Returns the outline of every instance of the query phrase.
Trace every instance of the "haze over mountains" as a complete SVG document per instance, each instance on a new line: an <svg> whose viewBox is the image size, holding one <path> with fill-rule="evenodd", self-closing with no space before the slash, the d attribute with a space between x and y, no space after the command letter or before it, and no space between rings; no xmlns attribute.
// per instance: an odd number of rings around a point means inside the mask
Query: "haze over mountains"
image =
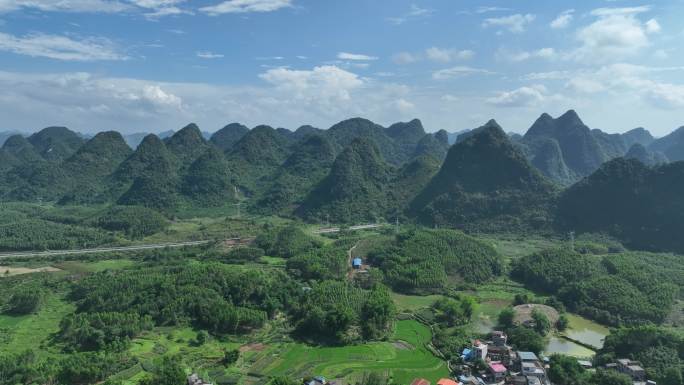
<svg viewBox="0 0 684 385"><path fill-rule="evenodd" d="M587 127L572 109L557 119L543 113L524 135L509 135L493 120L479 128L461 134L452 146L447 132L426 133L419 119L384 127L363 118L346 119L325 131L306 125L293 132L262 125L251 129L233 122L208 137L193 123L164 138L153 134L145 135L135 149L131 148L140 136L125 138L117 132L101 132L88 140L64 127L49 127L26 138L12 134L0 149L0 196L3 200L52 201L62 204L107 204L142 205L170 214L184 207L222 207L246 198L245 207L254 213L294 216L313 221L329 220L346 223L401 217L429 225L455 227L476 231L502 231L512 228L534 231L570 230L605 231L632 244L649 248L684 249L682 241L657 242L684 225L684 187L683 178L684 162L667 163L684 159L684 127L663 138L655 139L642 127L622 134L609 134ZM609 208L616 213L626 211L626 215L607 215L590 227L577 212L600 213ZM665 227L645 218L668 217ZM651 226L648 238L635 229ZM606 194L617 197L606 206ZM636 195L619 198L631 191Z"/></svg>

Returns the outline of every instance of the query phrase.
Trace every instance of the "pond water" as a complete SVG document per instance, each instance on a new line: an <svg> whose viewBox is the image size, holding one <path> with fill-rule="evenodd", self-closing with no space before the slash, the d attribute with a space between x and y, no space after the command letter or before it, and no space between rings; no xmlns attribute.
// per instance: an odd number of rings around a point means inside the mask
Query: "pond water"
<svg viewBox="0 0 684 385"><path fill-rule="evenodd" d="M598 348L602 348L604 339L609 333L609 329L592 321L576 315L567 314L569 321L569 328L563 333L572 339ZM546 356L555 353L584 358L592 357L594 353L592 350L559 336L551 335L544 352Z"/></svg>
<svg viewBox="0 0 684 385"><path fill-rule="evenodd" d="M608 328L579 316L568 314L569 323L569 327L565 334L572 339L601 349L603 346L604 339L610 332Z"/></svg>
<svg viewBox="0 0 684 385"><path fill-rule="evenodd" d="M550 336L546 347L543 354L548 356L555 353L581 358L587 358L592 357L595 353L593 351L575 343L558 336L554 335Z"/></svg>

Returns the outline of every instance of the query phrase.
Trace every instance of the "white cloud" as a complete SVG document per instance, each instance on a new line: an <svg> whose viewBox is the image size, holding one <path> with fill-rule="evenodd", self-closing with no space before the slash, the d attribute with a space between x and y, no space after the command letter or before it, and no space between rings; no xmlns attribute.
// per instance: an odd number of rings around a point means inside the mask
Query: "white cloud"
<svg viewBox="0 0 684 385"><path fill-rule="evenodd" d="M647 34L648 33L657 33L661 32L661 27L659 23L658 23L656 19L649 19L645 24Z"/></svg>
<svg viewBox="0 0 684 385"><path fill-rule="evenodd" d="M20 10L24 8L29 8L44 11L75 12L101 12L106 13L119 12L130 9L130 5L116 0L26 0L0 0L0 12L8 12Z"/></svg>
<svg viewBox="0 0 684 385"><path fill-rule="evenodd" d="M545 92L546 94L546 88L542 85L533 85L531 86L526 86L510 91L504 91L493 97L486 99L487 103L500 107L529 107L537 105L546 99Z"/></svg>
<svg viewBox="0 0 684 385"><path fill-rule="evenodd" d="M532 14L515 14L513 15L496 18L488 18L483 21L482 27L486 28L491 27L498 27L506 29L514 33L523 33L528 25L535 20L536 16Z"/></svg>
<svg viewBox="0 0 684 385"><path fill-rule="evenodd" d="M275 11L284 8L292 7L292 0L227 0L212 6L201 7L199 10L213 16L224 14L233 13L269 12Z"/></svg>
<svg viewBox="0 0 684 385"><path fill-rule="evenodd" d="M293 70L282 68L272 69L263 74L259 75L262 79L272 84L280 89L291 93L294 98L299 99L322 98L328 100L349 100L351 91L362 86L365 82L355 74L347 71L335 66L320 66L310 70Z"/></svg>
<svg viewBox="0 0 684 385"><path fill-rule="evenodd" d="M120 129L128 132L176 129L191 121L197 122L202 128L211 131L224 126L226 117L251 126L264 123L282 127L296 127L305 122L324 127L353 116L362 116L384 124L415 116L420 107L421 96L405 85L390 83L362 77L334 66L322 66L306 70L268 69L259 76L264 80L260 85L238 86L183 82L161 82L127 78L108 77L86 73L65 73L61 74L6 72L0 71L0 115L7 126L30 130L60 123L81 131Z"/></svg>
<svg viewBox="0 0 684 385"><path fill-rule="evenodd" d="M192 14L192 12L180 8L178 7L173 6L169 7L163 7L156 9L151 12L145 13L145 17L149 19L154 20L158 19L162 17L169 16L185 14Z"/></svg>
<svg viewBox="0 0 684 385"><path fill-rule="evenodd" d="M649 11L649 7L633 7L629 8L602 8L591 11L591 15L596 16L598 20L578 30L576 38L582 45L568 56L579 61L590 61L599 62L612 61L635 55L650 45L649 34L659 31L661 26L655 20L644 23L637 18L638 14Z"/></svg>
<svg viewBox="0 0 684 385"><path fill-rule="evenodd" d="M568 27L574 18L573 14L575 9L571 9L564 11L560 14L550 23L550 27L554 29L562 29Z"/></svg>
<svg viewBox="0 0 684 385"><path fill-rule="evenodd" d="M141 95L142 99L146 100L156 105L163 106L170 106L179 109L182 107L182 99L179 97L170 93L164 91L160 86L156 85L145 85L142 90L142 94Z"/></svg>
<svg viewBox="0 0 684 385"><path fill-rule="evenodd" d="M26 8L49 12L99 13L113 13L137 10L151 11L144 14L150 19L154 19L170 15L175 15L190 12L175 6L187 0L0 0L0 12L8 12L17 11Z"/></svg>
<svg viewBox="0 0 684 385"><path fill-rule="evenodd" d="M203 59L213 59L222 58L225 56L222 54L214 53L210 51L198 51L197 53L196 51L196 56Z"/></svg>
<svg viewBox="0 0 684 385"><path fill-rule="evenodd" d="M651 9L650 6L639 6L637 7L633 7L611 8L601 8L595 9L591 11L591 15L602 17L634 15L637 14L647 12Z"/></svg>
<svg viewBox="0 0 684 385"><path fill-rule="evenodd" d="M474 68L465 66L458 66L449 68L436 71L432 74L432 78L436 80L443 80L480 74L483 75L490 75L495 73L488 70L478 68Z"/></svg>
<svg viewBox="0 0 684 385"><path fill-rule="evenodd" d="M345 52L340 52L337 54L337 58L341 60L363 61L373 61L378 59L379 58L375 56L371 56L363 54L357 54Z"/></svg>
<svg viewBox="0 0 684 385"><path fill-rule="evenodd" d="M443 63L446 63L457 60L467 60L473 58L475 54L473 50L465 50L447 49L435 47L429 47L425 53L427 58L430 60Z"/></svg>
<svg viewBox="0 0 684 385"><path fill-rule="evenodd" d="M34 57L44 57L58 60L69 61L91 61L114 60L126 60L127 56L119 52L111 41L103 38L88 38L81 40L75 40L65 36L36 33L27 35L20 37L4 33L0 33L0 51L6 51Z"/></svg>
<svg viewBox="0 0 684 385"><path fill-rule="evenodd" d="M624 63L618 63L601 67L597 70L585 70L573 72L567 79L566 88L577 93L587 95L601 95L605 93L612 98L628 95L638 98L652 106L663 109L684 108L684 84L675 84L661 80L659 75L666 72L684 72L684 66L672 67L649 67Z"/></svg>
<svg viewBox="0 0 684 385"><path fill-rule="evenodd" d="M556 50L553 48L547 47L532 51L526 51L510 52L502 48L497 51L496 56L502 59L515 62L519 62L524 61L535 58L539 58L549 60L556 58L557 54Z"/></svg>
<svg viewBox="0 0 684 385"><path fill-rule="evenodd" d="M546 72L539 72L531 73L521 76L520 79L524 81L539 80L558 80L567 79L573 76L573 72L569 71L550 71Z"/></svg>
<svg viewBox="0 0 684 385"><path fill-rule="evenodd" d="M412 103L403 98L400 98L394 102L394 106L401 112L405 113L415 109L415 105Z"/></svg>
<svg viewBox="0 0 684 385"><path fill-rule="evenodd" d="M411 53L407 52L401 52L394 55L393 55L392 59L394 63L403 65L404 64L409 64L414 63L420 60L421 59L417 56Z"/></svg>
<svg viewBox="0 0 684 385"><path fill-rule="evenodd" d="M475 12L479 14L494 12L499 12L508 11L512 10L510 8L491 6L482 6L477 8Z"/></svg>
<svg viewBox="0 0 684 385"><path fill-rule="evenodd" d="M412 19L426 17L430 16L433 12L433 10L425 8L422 8L414 4L412 4L409 11L403 15L396 17L392 17L386 18L389 22L396 25L400 25Z"/></svg>

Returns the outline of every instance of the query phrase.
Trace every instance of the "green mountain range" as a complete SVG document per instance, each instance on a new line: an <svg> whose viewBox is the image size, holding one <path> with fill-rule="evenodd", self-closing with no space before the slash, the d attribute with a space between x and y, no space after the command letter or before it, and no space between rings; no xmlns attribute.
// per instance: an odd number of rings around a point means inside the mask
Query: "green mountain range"
<svg viewBox="0 0 684 385"><path fill-rule="evenodd" d="M684 239L680 236L684 218L684 162L676 162L651 168L634 159L618 158L603 165L595 173L569 188L560 196L556 218L558 227L563 231L594 232L606 232L620 239L628 245L639 248L658 250L684 250Z"/></svg>
<svg viewBox="0 0 684 385"><path fill-rule="evenodd" d="M671 161L680 161L684 160L684 126L679 128L670 134L662 138L660 138L654 141L649 145L649 149L653 151L658 151L662 153Z"/></svg>
<svg viewBox="0 0 684 385"><path fill-rule="evenodd" d="M384 127L363 118L347 119L326 130L303 125L294 132L262 125L251 129L233 122L215 133L209 138L193 123L163 139L153 134L146 135L133 151L118 132L102 132L87 140L66 128L50 127L28 137L11 135L0 148L0 198L4 201L42 201L63 204L115 204L151 207L170 215L185 209L230 206L240 199L251 214L297 217L310 221L353 223L399 219L439 227L456 227L467 231L604 232L640 247L667 250L679 249L682 245L661 235L668 232L656 227L658 215L667 219L667 226L683 228L684 220L677 214L684 198L681 176L682 162L675 162L684 135L684 127L658 140L641 127L620 135L589 129L572 110L555 119L544 113L524 136L509 135L494 121L460 135L457 142L450 146L448 132L426 133L419 119ZM648 244L638 230L639 221L645 223L643 233L656 240Z"/></svg>
<svg viewBox="0 0 684 385"><path fill-rule="evenodd" d="M411 204L411 210L419 221L427 225L463 228L490 228L494 230L503 230L507 227L524 228L541 228L547 225L549 204L555 193L554 186L529 164L525 156L495 121L491 120L485 125L475 130L465 139L458 142L450 148L445 160L437 174Z"/></svg>

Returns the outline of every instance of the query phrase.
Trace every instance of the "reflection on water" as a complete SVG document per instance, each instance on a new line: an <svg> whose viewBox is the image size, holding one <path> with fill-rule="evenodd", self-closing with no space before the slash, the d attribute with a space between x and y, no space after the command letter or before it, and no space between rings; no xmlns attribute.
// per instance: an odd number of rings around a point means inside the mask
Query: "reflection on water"
<svg viewBox="0 0 684 385"><path fill-rule="evenodd" d="M599 348L603 347L604 338L609 334L609 329L592 321L586 319L579 316L567 314L569 321L569 328L563 333L574 340ZM555 353L564 354L570 356L586 358L594 355L593 351L583 346L558 336L550 336L544 352L546 356Z"/></svg>
<svg viewBox="0 0 684 385"><path fill-rule="evenodd" d="M591 357L595 354L593 351L582 346L557 336L549 336L549 341L543 353L548 356L555 353L567 355L580 358L586 358Z"/></svg>
<svg viewBox="0 0 684 385"><path fill-rule="evenodd" d="M569 323L569 328L565 333L568 337L586 344L599 348L603 347L604 338L609 334L609 329L596 323L581 317L574 315L568 315Z"/></svg>

